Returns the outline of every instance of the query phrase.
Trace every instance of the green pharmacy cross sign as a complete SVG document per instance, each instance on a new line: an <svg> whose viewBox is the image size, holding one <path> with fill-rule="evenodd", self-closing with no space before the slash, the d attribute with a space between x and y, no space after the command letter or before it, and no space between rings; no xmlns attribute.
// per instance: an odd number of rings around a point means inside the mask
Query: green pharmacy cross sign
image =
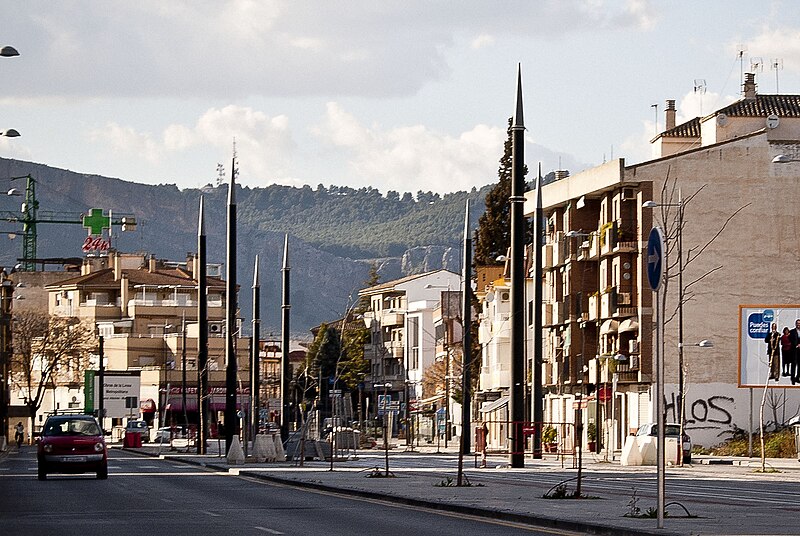
<svg viewBox="0 0 800 536"><path fill-rule="evenodd" d="M111 217L103 215L103 210L98 208L91 208L88 215L83 215L82 222L83 227L88 229L89 235L96 236L102 235L104 229L111 229Z"/></svg>

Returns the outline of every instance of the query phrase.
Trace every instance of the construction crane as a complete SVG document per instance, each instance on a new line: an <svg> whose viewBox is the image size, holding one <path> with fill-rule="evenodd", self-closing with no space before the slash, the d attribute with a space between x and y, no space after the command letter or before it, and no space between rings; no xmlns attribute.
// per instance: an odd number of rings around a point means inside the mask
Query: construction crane
<svg viewBox="0 0 800 536"><path fill-rule="evenodd" d="M110 229L112 225L121 226L121 231L133 231L136 227L136 220L131 214L114 214L113 219L109 210L109 216L104 216L102 209L92 208L89 212L80 214L65 212L39 211L39 203L36 198L35 186L36 182L31 175L7 178L10 181L26 179L24 199L19 213L8 211L0 211L0 221L22 224L23 246L20 271L34 271L37 257L37 224L42 223L67 224L78 224L88 228L90 236L95 235L102 235L103 229ZM14 187L8 191L8 195L20 195Z"/></svg>

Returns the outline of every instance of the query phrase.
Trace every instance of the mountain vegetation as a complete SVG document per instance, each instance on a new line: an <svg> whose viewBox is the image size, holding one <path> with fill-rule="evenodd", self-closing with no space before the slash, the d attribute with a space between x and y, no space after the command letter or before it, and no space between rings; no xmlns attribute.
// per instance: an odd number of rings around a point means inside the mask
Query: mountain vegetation
<svg viewBox="0 0 800 536"><path fill-rule="evenodd" d="M473 228L482 214L489 187L441 195L430 192L382 192L370 187L357 189L337 186L295 187L272 185L264 187L237 187L239 304L245 320L251 317L251 293L247 290L252 280L254 255L259 252L262 301L262 332L265 336L280 331L280 276L284 234L289 235L292 288L292 332L297 335L307 335L311 327L342 315L374 269L382 282L439 267L459 271L465 203L470 201ZM113 178L78 173L29 162L0 158L0 177L23 177L30 174L35 180L39 215L49 222L38 223L37 259L79 258L87 230L80 225L80 215L94 207L117 214L133 214L138 222L137 231L124 233L117 227L113 228L112 247L123 252L142 252L178 262L197 249L197 229L199 198L204 195L209 263L225 263L227 184L181 190L173 184L146 185ZM1 196L0 205L0 231L21 233L20 197ZM0 247L0 266L13 266L22 254L22 240L18 238ZM23 179L8 185L24 190ZM59 268L55 263L48 270Z"/></svg>

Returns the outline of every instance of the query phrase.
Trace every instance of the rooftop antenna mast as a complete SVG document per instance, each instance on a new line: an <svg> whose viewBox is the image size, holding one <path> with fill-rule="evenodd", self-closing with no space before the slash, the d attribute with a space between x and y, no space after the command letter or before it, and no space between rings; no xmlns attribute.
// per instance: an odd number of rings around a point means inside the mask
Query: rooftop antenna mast
<svg viewBox="0 0 800 536"><path fill-rule="evenodd" d="M705 95L707 88L706 79L694 79L694 91L695 95L699 95L700 111L700 116L703 117L703 95Z"/></svg>
<svg viewBox="0 0 800 536"><path fill-rule="evenodd" d="M738 51L738 56L740 64L740 87L744 86L743 85L744 65L744 55L747 51L746 45L742 44L737 45Z"/></svg>
<svg viewBox="0 0 800 536"><path fill-rule="evenodd" d="M779 70L783 70L783 58L776 58L771 60L771 69L775 70L776 88L776 93L780 93L779 86Z"/></svg>
<svg viewBox="0 0 800 536"><path fill-rule="evenodd" d="M651 106L654 110L655 128L654 126L655 130L654 136L658 136L658 104L656 103L657 104L652 104Z"/></svg>

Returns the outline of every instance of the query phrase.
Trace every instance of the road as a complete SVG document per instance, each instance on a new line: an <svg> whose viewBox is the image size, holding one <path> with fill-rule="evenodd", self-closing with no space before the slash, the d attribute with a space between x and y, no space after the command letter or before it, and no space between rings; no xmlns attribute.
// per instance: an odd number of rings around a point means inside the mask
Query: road
<svg viewBox="0 0 800 536"><path fill-rule="evenodd" d="M12 451L0 461L0 534L27 536L62 534L133 536L159 534L200 536L216 534L259 535L269 534L302 535L446 535L572 535L578 533L561 530L535 528L518 524L392 504L382 501L347 497L341 494L306 490L211 471L170 461L143 457L116 449L110 452L108 481L96 480L93 475L55 475L42 482L36 479L35 449L25 446L21 452Z"/></svg>

